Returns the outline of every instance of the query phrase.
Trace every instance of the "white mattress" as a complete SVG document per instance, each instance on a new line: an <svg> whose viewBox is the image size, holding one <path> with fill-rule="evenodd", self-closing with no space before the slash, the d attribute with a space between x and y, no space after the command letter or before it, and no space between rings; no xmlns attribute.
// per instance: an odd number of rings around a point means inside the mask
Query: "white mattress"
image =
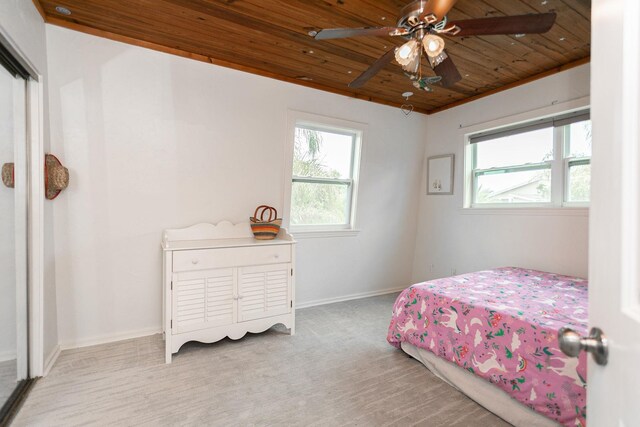
<svg viewBox="0 0 640 427"><path fill-rule="evenodd" d="M513 399L501 390L483 379L439 357L427 350L419 348L402 341L401 346L403 351L426 366L431 372L481 405L506 421L516 426L537 427L558 426L554 421L537 413L524 405Z"/></svg>

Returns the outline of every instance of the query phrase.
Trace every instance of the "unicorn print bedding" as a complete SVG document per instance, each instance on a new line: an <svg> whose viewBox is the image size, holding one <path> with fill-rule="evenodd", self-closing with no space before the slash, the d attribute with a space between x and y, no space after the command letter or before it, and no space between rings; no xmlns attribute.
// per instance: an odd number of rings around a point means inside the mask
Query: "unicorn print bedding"
<svg viewBox="0 0 640 427"><path fill-rule="evenodd" d="M402 292L395 302L387 339L389 343L399 348L402 341L426 349L497 386L515 399L539 413L566 426L586 425L586 356L583 351L579 358L571 358L560 352L557 333L562 326L570 327L582 335L587 335L587 300L588 284L586 280L532 270L507 267L434 280L413 285Z"/></svg>

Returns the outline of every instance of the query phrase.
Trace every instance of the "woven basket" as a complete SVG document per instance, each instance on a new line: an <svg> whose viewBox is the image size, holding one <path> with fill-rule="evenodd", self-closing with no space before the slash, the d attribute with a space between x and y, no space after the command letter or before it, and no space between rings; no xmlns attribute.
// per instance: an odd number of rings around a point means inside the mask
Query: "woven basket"
<svg viewBox="0 0 640 427"><path fill-rule="evenodd" d="M14 163L5 163L2 167L1 173L2 179L2 181L6 187L10 188L14 188L15 184L14 179Z"/></svg>
<svg viewBox="0 0 640 427"><path fill-rule="evenodd" d="M257 207L253 217L250 217L250 225L255 238L258 240L271 240L276 237L280 229L282 222L282 218L277 218L277 210L271 206L262 205ZM265 219L265 214L268 213L267 219Z"/></svg>

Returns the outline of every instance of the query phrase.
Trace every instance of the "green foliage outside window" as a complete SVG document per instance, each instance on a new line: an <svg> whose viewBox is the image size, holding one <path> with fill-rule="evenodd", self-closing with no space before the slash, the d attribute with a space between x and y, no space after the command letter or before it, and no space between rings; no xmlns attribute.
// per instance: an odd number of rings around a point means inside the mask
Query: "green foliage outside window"
<svg viewBox="0 0 640 427"><path fill-rule="evenodd" d="M349 204L349 189L347 185L338 183L298 182L293 181L292 186L291 213L291 225L300 225L345 224L349 222L348 214ZM296 127L295 132L293 167L293 177L302 177L337 179L341 177L338 171L327 167L323 162L322 146L323 142L321 133L315 130Z"/></svg>

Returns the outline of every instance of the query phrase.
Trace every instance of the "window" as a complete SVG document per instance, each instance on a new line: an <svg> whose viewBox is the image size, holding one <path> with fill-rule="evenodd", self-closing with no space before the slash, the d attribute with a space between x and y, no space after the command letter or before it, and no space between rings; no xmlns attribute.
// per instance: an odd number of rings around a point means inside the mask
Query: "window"
<svg viewBox="0 0 640 427"><path fill-rule="evenodd" d="M294 131L290 210L290 224L292 229L300 231L345 230L354 229L355 206L360 145L362 130L339 127L329 124L297 120L295 124Z"/></svg>
<svg viewBox="0 0 640 427"><path fill-rule="evenodd" d="M590 190L590 177L591 169L590 162L592 145L591 134L591 121L581 121L564 127L564 152L566 177L565 190L566 197L565 201L570 203L589 202Z"/></svg>
<svg viewBox="0 0 640 427"><path fill-rule="evenodd" d="M588 111L581 111L509 127L470 135L467 154L471 156L470 169L470 207L535 206L547 207L574 206L583 206L589 203L591 142L591 124Z"/></svg>

